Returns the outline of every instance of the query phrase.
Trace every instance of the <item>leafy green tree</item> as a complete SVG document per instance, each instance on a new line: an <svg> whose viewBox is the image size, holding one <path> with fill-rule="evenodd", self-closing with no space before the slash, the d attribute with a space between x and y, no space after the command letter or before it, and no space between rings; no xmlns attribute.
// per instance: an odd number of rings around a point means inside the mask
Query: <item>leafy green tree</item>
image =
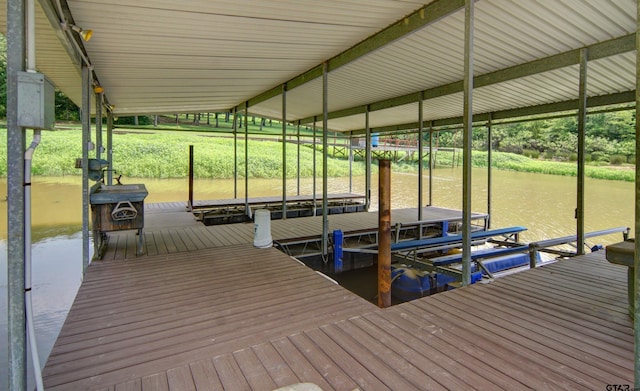
<svg viewBox="0 0 640 391"><path fill-rule="evenodd" d="M68 98L62 91L56 90L55 95L55 114L57 120L72 121L80 121L80 111L79 107Z"/></svg>

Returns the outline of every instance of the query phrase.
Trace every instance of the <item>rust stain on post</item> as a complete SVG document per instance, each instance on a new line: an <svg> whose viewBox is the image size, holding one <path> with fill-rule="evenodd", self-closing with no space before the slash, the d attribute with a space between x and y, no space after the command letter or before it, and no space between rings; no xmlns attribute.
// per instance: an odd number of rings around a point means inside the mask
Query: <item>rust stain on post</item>
<svg viewBox="0 0 640 391"><path fill-rule="evenodd" d="M382 308L390 307L391 303L391 223L390 168L390 160L379 160L379 232L378 239L379 243L378 248L378 306Z"/></svg>

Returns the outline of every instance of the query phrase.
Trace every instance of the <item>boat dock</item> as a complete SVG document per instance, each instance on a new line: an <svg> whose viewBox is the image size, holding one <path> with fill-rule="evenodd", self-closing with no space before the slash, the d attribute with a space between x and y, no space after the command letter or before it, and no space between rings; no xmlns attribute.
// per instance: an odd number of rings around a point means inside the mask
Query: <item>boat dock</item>
<svg viewBox="0 0 640 391"><path fill-rule="evenodd" d="M186 203L176 202L145 204L145 222L144 235L145 251L146 255L167 254L233 245L252 244L254 239L254 222L205 226L191 213L187 212ZM322 215L300 218L271 220L271 231L274 241L285 244L300 243L312 243L320 240L322 232ZM377 232L378 216L377 212L328 215L330 230L341 229L346 235L373 235ZM137 239L132 231L109 232L109 244L103 257L104 260L136 258ZM462 220L462 211L438 207L423 207L423 221L427 224L434 224L445 220L453 222ZM418 220L417 208L393 209L391 222L395 227L399 222L405 231L414 229ZM488 215L475 212L472 217L475 224L484 225Z"/></svg>
<svg viewBox="0 0 640 391"><path fill-rule="evenodd" d="M206 225L211 225L235 223L250 221L247 210L266 209L270 210L272 219L281 219L284 211L282 206L286 206L286 217L289 218L314 216L322 214L322 197L318 198L310 195L288 196L285 202L280 196L224 199L205 201L193 201L193 211L197 218ZM328 195L328 214L335 214L361 212L365 211L365 195L350 193L334 193Z"/></svg>
<svg viewBox="0 0 640 391"><path fill-rule="evenodd" d="M476 284L382 310L276 249L253 248L253 224L237 224L205 227L185 211L185 204L146 205L145 239L147 255L135 257L135 231L113 233L104 260L92 262L42 374L48 390L271 390L298 382L313 382L324 390L443 389L605 389L607 384L633 384L633 329L627 313L626 268L606 262L603 250L501 278L487 284ZM321 216L272 221L273 239L318 232ZM332 229L359 230L377 216L376 212L329 216ZM408 221L415 220L415 210L392 211L395 220L406 213Z"/></svg>

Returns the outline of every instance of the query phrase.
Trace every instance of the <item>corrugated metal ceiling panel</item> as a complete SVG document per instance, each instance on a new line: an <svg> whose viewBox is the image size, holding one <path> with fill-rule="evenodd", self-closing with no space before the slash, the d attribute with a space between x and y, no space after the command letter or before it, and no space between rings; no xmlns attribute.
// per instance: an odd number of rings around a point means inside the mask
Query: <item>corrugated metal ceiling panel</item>
<svg viewBox="0 0 640 391"><path fill-rule="evenodd" d="M67 0L77 25L94 30L94 38L85 45L96 72L118 114L226 110L282 83L334 56L420 7L419 1L363 0L298 1L294 0L203 1L143 0L135 2L116 0L105 2ZM482 0L475 3L474 74L481 75L635 32L636 1L632 0L541 0L524 2L511 0ZM335 111L411 94L462 80L464 12L460 10L331 72L329 76L329 111ZM577 67L573 66L477 89L474 95L475 113L574 99L577 93ZM600 95L635 89L635 57L632 52L589 62L589 95ZM39 38L39 67L79 103L80 89L78 69L66 66L61 46L45 43ZM322 100L321 79L315 79L288 92L288 119L294 120L321 114ZM426 120L462 115L459 91L451 95L430 100ZM275 97L250 108L251 112L276 118L281 116L281 97ZM383 123L407 116L408 107L385 109ZM331 120L339 129L349 129L350 120Z"/></svg>
<svg viewBox="0 0 640 391"><path fill-rule="evenodd" d="M604 7L601 1L566 0L562 1L548 0L524 3L505 0L488 0L476 2L474 49L474 71L477 76L631 33L635 28L635 4L615 2ZM462 79L464 12L459 11L447 17L330 73L329 78L330 111L359 106L448 84ZM577 68L569 70L551 72L502 85L492 92L482 90L473 112L483 112L577 98ZM595 95L631 89L634 84L630 70L634 71L633 54L627 54L620 58L595 61L591 65L589 94ZM287 106L292 119L322 113L305 110L301 106L320 107L321 90L310 91L309 86L300 87L308 90ZM617 75L613 80L606 80L606 66ZM461 115L461 105L456 112Z"/></svg>
<svg viewBox="0 0 640 391"><path fill-rule="evenodd" d="M328 2L296 1L233 1L213 2L191 1L186 2L142 1L133 3L121 1L108 4L68 1L77 24L94 29L94 38L86 44L98 76L117 112L144 112L161 107L164 103L155 99L154 94L143 96L148 91L159 91L157 81L167 78L183 78L184 73L206 73L200 85L192 87L193 97L201 99L212 110L224 110L301 73L379 30L417 8L418 2L370 1L332 1ZM168 87L164 92L166 97L175 99L177 109L193 103ZM217 87L221 83L232 81L237 89L232 90Z"/></svg>

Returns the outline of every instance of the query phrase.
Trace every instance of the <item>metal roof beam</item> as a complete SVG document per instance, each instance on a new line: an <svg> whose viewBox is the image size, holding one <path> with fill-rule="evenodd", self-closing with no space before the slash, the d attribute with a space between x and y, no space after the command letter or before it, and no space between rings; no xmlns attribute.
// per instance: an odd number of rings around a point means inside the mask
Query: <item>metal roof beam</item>
<svg viewBox="0 0 640 391"><path fill-rule="evenodd" d="M437 0L424 6L405 17L332 58L327 61L329 72L358 59L388 44L428 25L464 7L464 0ZM324 65L320 64L284 83L291 90L299 86L322 76ZM282 91L281 84L250 99L248 105L253 106L279 95Z"/></svg>
<svg viewBox="0 0 640 391"><path fill-rule="evenodd" d="M483 87L520 78L579 64L580 58L580 49L576 49L567 52L507 68L475 77L474 82L474 88ZM587 47L590 61L630 51L635 50L635 34L630 34L625 36L592 45ZM414 92L409 94L369 104L371 112L418 102L419 92ZM458 81L422 91L425 100L462 92L463 88L463 81ZM334 112L328 115L332 119L364 113L367 105L363 105ZM314 117L308 117L300 120L301 125L312 121Z"/></svg>
<svg viewBox="0 0 640 391"><path fill-rule="evenodd" d="M485 113L475 114L473 117L473 123L488 121L490 116L494 125L500 125L499 120L504 119L527 117L566 111L574 111L578 109L578 99L571 100L507 110L498 111L491 113ZM587 107L597 107L635 102L635 91L630 91L593 97L589 97L587 101ZM418 122L408 123L381 127L371 128L371 132L376 133L381 133L398 131L412 129L416 129L420 126ZM460 126L462 123L462 116L429 121L424 121L424 126L432 125L434 127L439 127L456 125ZM351 134L363 134L365 129L359 129L351 132ZM537 118L531 120L537 120Z"/></svg>
<svg viewBox="0 0 640 391"><path fill-rule="evenodd" d="M62 30L60 23L60 18L52 3L47 0L39 0L38 2L44 14L49 21L52 27L52 29L64 48L76 69L80 72L81 64L81 58L75 49L74 45L69 39L68 35Z"/></svg>

